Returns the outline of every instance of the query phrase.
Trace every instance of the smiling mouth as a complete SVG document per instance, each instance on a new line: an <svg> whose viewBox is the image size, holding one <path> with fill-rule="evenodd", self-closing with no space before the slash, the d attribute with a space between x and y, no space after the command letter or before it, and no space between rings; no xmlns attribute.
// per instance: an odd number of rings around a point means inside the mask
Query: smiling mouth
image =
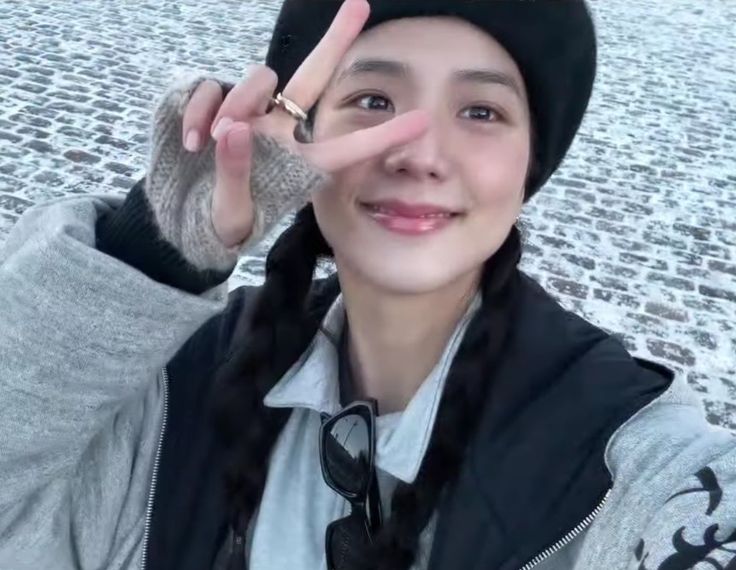
<svg viewBox="0 0 736 570"><path fill-rule="evenodd" d="M395 233L412 236L423 235L444 229L463 214L434 205L426 204L411 204L394 201L390 202L385 201L372 203L360 202L360 209L368 215L372 220L385 229Z"/></svg>

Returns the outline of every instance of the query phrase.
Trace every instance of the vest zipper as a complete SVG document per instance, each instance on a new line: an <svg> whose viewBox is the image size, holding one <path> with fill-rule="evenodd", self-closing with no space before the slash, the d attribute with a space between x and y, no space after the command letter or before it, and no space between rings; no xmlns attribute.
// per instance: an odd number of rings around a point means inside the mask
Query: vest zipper
<svg viewBox="0 0 736 570"><path fill-rule="evenodd" d="M610 495L611 491L610 488L599 505L582 521L560 540L537 555L519 570L531 570L565 547L584 531L589 526L602 510Z"/></svg>
<svg viewBox="0 0 736 570"><path fill-rule="evenodd" d="M144 531L143 548L141 556L141 570L145 570L147 562L147 550L148 546L155 493L161 454L168 416L168 401L169 397L168 382L168 372L165 366L162 370L162 374L164 389L164 402L163 417L159 437L148 500Z"/></svg>

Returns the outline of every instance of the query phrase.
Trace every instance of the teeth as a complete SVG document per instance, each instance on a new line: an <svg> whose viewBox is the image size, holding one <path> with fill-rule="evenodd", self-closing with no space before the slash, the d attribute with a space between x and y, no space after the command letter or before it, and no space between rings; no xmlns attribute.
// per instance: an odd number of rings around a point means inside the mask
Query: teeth
<svg viewBox="0 0 736 570"><path fill-rule="evenodd" d="M425 219L448 218L452 217L452 213L444 212L438 212L440 213L423 214L425 215L415 216L418 218ZM370 204L365 204L366 208L373 212L378 213L389 215L393 214L393 212L389 210L376 205Z"/></svg>

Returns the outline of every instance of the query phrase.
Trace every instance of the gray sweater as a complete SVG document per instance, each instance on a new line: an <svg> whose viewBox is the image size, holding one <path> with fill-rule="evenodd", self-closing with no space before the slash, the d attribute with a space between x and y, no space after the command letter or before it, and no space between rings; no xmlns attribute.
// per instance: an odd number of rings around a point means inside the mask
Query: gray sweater
<svg viewBox="0 0 736 570"><path fill-rule="evenodd" d="M201 325L224 308L227 294L224 285L197 297L156 282L131 267L95 249L95 223L102 214L120 206L120 199L100 195L60 199L31 209L20 219L0 253L0 556L0 570L88 570L141 568L152 473L164 410L162 367ZM667 392L622 426L609 442L605 459L615 482L607 501L570 543L564 544L536 567L541 570L654 569L675 552L673 539L681 528L685 541L700 545L711 527L714 541L736 547L736 437L731 432L708 425L698 400L680 377ZM176 227L166 228L165 215L158 210L164 234L194 263L208 265L213 257L204 251L218 243L175 238ZM184 168L158 178L160 162L151 163L149 181L165 180L175 192L203 192ZM255 530L263 552L284 548L279 535L283 530L260 516ZM298 369L302 381L319 383L328 359L310 353L307 367ZM177 90L160 105L166 124L179 124L182 95ZM167 146L167 131L176 139L177 129L155 127L153 147L179 158L180 149ZM265 165L297 159L272 144L259 160ZM250 570L291 570L294 566L264 556ZM270 177L264 200L275 207L283 180ZM277 497L279 481L294 483L278 469L269 474L270 497ZM725 568L735 554L716 547L710 557ZM272 394L271 405L288 403L288 382ZM233 263L233 252L219 251L220 267ZM267 511L282 517L286 507L270 501ZM318 524L303 540L322 542ZM305 568L321 568L320 561L299 564ZM149 184L154 204L158 183ZM321 175L311 172L305 180L321 180ZM205 193L192 203L207 204ZM212 175L205 165L199 179ZM311 421L306 414L290 422ZM700 564L696 570L713 569L710 564ZM312 485L311 475L298 484ZM275 456L290 451L276 447Z"/></svg>

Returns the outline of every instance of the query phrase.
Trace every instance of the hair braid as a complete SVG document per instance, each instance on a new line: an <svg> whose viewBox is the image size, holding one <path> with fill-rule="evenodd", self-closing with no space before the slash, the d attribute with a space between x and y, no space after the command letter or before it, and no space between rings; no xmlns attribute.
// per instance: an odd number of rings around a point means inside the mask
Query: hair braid
<svg viewBox="0 0 736 570"><path fill-rule="evenodd" d="M241 529L253 514L260 500L266 480L269 454L289 415L289 410L269 408L263 405L263 399L278 380L301 355L315 334L322 316L306 312L305 303L312 284L314 270L319 257L331 255L331 251L318 228L311 203L298 212L292 225L285 230L270 249L266 262L266 277L251 318L249 339L242 351L233 356L220 380L222 385L218 399L217 420L229 457L225 475L227 495L231 505L234 524Z"/></svg>
<svg viewBox="0 0 736 570"><path fill-rule="evenodd" d="M381 570L408 570L414 562L421 533L429 522L437 506L442 489L458 475L469 442L477 427L490 380L504 347L510 325L518 279L517 266L521 256L521 236L515 225L499 251L485 263L481 284L482 307L470 322L451 367L429 445L416 480L412 485L400 483L394 492L391 504L391 515L376 541L370 560L366 560L365 567Z"/></svg>
<svg viewBox="0 0 736 570"><path fill-rule="evenodd" d="M229 363L231 372L224 375L218 410L218 424L229 452L229 462L226 469L226 490L231 503L234 523L241 528L255 512L266 482L269 454L290 414L290 410L266 408L262 399L303 352L311 341L337 291L330 292L322 305L309 312L306 302L311 287L314 270L319 257L332 254L318 227L312 206L308 205L298 213L294 222L275 242L267 257L266 279L252 316L248 343ZM470 322L450 370L429 447L414 485L398 484L393 496L391 514L364 564L365 568L381 570L409 570L415 559L420 536L436 509L442 489L458 474L468 444L480 418L482 405L495 364L502 351L509 327L521 248L520 231L514 226L501 248L484 266L481 282L482 307Z"/></svg>

